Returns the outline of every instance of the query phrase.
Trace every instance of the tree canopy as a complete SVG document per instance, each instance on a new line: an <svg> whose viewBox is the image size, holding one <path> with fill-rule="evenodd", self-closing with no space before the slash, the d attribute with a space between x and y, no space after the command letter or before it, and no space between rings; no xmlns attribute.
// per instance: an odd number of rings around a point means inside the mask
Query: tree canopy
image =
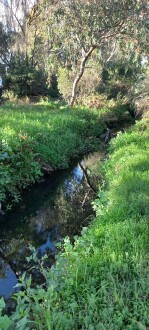
<svg viewBox="0 0 149 330"><path fill-rule="evenodd" d="M17 22L18 26L17 31L15 31L15 46L11 47L11 54L14 58L15 55L27 59L26 63L30 62L34 68L43 70L47 76L47 81L51 81L50 76L58 73L58 67L62 67L73 73L74 79L70 101L71 106L75 103L79 82L83 75L86 65L94 52L102 66L105 67L107 63L116 58L118 53L124 54L124 57L128 57L132 58L132 54L138 54L144 56L148 56L149 25L148 23L149 9L147 0L74 0L44 0L33 2L32 6L29 5L28 0L24 0L22 7L22 15L17 17L14 9L11 14ZM8 60L11 62L11 55Z"/></svg>

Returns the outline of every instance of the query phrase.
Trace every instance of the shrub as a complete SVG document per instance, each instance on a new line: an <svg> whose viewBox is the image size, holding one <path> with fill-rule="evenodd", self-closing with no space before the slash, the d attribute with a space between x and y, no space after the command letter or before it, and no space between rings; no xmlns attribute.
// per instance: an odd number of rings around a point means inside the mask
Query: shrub
<svg viewBox="0 0 149 330"><path fill-rule="evenodd" d="M37 95L48 94L49 92L47 84L47 78L45 74L44 75L43 70L42 70L33 65L32 60L28 57L22 57L21 54L17 54L19 55L12 56L10 61L8 70L4 80L4 87L5 89L14 93L14 95L21 96L30 96Z"/></svg>

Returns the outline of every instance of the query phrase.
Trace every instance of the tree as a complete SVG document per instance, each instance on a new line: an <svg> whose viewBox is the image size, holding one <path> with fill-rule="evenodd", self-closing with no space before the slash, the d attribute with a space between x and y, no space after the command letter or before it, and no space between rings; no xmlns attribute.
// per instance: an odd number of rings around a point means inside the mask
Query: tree
<svg viewBox="0 0 149 330"><path fill-rule="evenodd" d="M4 80L6 89L12 89L15 94L19 95L35 95L46 94L51 91L48 87L46 67L45 62L47 47L47 36L44 30L44 19L41 13L45 11L43 6L39 4L39 1L31 0L0 0L0 6L3 10L4 18L4 27L0 37L1 44L0 42L1 57L3 57L3 61L5 68L7 65L7 74ZM52 94L56 93L56 90L51 90Z"/></svg>
<svg viewBox="0 0 149 330"><path fill-rule="evenodd" d="M64 1L56 1L54 9L53 6L53 1L49 1L49 9L48 13L49 17L49 24L51 31L51 38L53 41L53 51L61 63L63 62L64 66L68 67L76 72L76 74L72 89L72 93L70 101L70 105L73 106L76 99L78 85L84 73L85 68L88 61L95 49L100 52L104 43L108 44L107 50L108 56L107 60L112 57L115 51L117 40L121 39L125 39L126 43L130 39L137 43L139 42L139 34L144 23L147 19L148 12L147 1L143 0L75 0L66 0Z"/></svg>
<svg viewBox="0 0 149 330"><path fill-rule="evenodd" d="M0 25L0 63L4 65L7 65L8 63L9 50L11 42L10 34L5 31L4 27L1 22Z"/></svg>

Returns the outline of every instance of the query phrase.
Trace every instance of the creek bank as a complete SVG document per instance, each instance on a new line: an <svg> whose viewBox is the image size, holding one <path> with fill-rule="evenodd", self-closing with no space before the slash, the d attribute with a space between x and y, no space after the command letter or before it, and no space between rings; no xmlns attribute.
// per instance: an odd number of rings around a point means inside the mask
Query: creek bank
<svg viewBox="0 0 149 330"><path fill-rule="evenodd" d="M106 145L112 137L115 137L120 128L119 123L114 122L108 130L101 136L102 146L102 150L91 154L75 165L71 166L69 170L55 172L50 176L46 174L41 180L40 184L37 184L33 187L23 192L21 201L18 207L15 207L13 211L1 216L1 220L4 226L0 236L0 251L3 258L1 262L3 270L3 290L0 282L0 295L5 297L7 301L7 310L9 314L15 307L12 299L7 299L10 294L9 289L7 292L7 281L5 281L7 274L3 266L4 260L10 270L10 277L11 294L14 293L14 289L11 285L25 271L29 271L31 265L26 262L26 259L30 254L29 244L34 245L39 257L46 253L48 254L48 262L47 266L50 267L55 261L55 254L57 251L55 244L67 235L73 240L74 235L80 235L82 227L87 226L95 215L90 203L95 197L99 185L102 181L102 174L100 174L103 161L107 160L107 154ZM35 283L41 283L42 279L41 273L35 270L32 274ZM123 130L129 126L130 122L123 122Z"/></svg>
<svg viewBox="0 0 149 330"><path fill-rule="evenodd" d="M96 217L90 228L83 231L83 235L75 240L75 244L72 246L68 239L65 243L65 249L58 257L58 261L50 271L47 270L47 279L45 288L41 287L42 295L39 294L39 287L35 291L31 291L30 295L35 294L43 301L38 305L31 303L26 313L28 326L30 320L39 321L41 325L42 329L46 328L47 322L44 314L48 315L48 320L52 329L72 329L76 330L80 329L137 329L137 327L148 329L149 325L148 313L149 307L149 292L148 287L149 275L149 255L148 251L149 215L149 121L147 119L138 123L124 134L118 134L118 138L111 140L109 157L105 171L106 185L100 189L98 196L94 203L94 207L96 210ZM22 321L18 305L16 312ZM40 318L35 311L40 309L41 311ZM34 311L34 317L32 317Z"/></svg>
<svg viewBox="0 0 149 330"><path fill-rule="evenodd" d="M39 180L42 176L42 171L49 174L53 170L59 170L68 168L71 160L99 149L100 145L100 137L104 132L108 126L108 122L115 120L119 121L123 119L130 118L128 105L118 103L117 108L113 103L112 107L108 107L108 103L103 109L90 109L77 106L72 109L57 102L49 102L41 104L25 105L6 103L1 109L1 114L0 127L2 140L0 162L0 200L2 204L1 213L4 211L4 202L9 207L13 204L17 203L21 196L21 191Z"/></svg>
<svg viewBox="0 0 149 330"><path fill-rule="evenodd" d="M64 237L68 235L73 242L73 235L80 235L82 227L87 226L95 215L91 206L91 202L95 196L98 187L102 180L102 176L99 174L101 163L107 159L106 145L110 139L117 136L117 131L126 129L133 121L129 118L121 123L117 120L108 121L107 128L104 133L100 135L102 151L93 153L77 164L74 168L70 166L72 174L70 179L67 176L70 170L62 172L67 173L64 182L62 178L63 176L61 171L54 172L52 167L45 163L42 168L44 175L40 180L40 184L36 184L28 190L29 194L27 198L25 190L22 195L22 200L19 204L19 207L14 208L12 212L5 213L1 209L0 219L4 226L4 231L2 231L0 237L4 234L5 240L2 239L0 243L0 251L2 256L0 260L0 265L3 275L3 282L0 282L0 295L5 297L7 301L7 309L10 314L15 307L13 300L8 298L15 291L12 285L23 272L29 270L30 266L24 259L30 255L29 244L34 245L40 257L47 252L49 260L48 268L55 262L55 254L57 251L55 244ZM60 201L58 207L55 203L53 197L50 202L50 210L48 201L49 187L47 194L45 193L47 184L50 188L50 195L53 191L62 179L65 187L57 198ZM41 274L36 271L32 273L35 283L41 283ZM34 188L40 191L34 206ZM62 223L58 218L58 213L67 218ZM9 290L7 290L7 285L8 271L9 269L10 283ZM22 226L22 231L18 228ZM64 196L67 197L65 201ZM70 198L71 203L68 202Z"/></svg>

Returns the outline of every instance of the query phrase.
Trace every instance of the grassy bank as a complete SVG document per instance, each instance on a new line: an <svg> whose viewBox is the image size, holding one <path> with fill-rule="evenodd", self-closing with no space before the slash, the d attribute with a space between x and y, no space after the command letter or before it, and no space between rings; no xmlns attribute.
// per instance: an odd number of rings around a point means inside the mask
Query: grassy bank
<svg viewBox="0 0 149 330"><path fill-rule="evenodd" d="M72 112L69 108L61 106L59 103L45 103L34 105L20 105L9 103L0 108L0 126L1 142L0 185L0 201L5 201L6 197L10 197L11 202L16 202L20 197L20 193L21 189L35 182L42 174L41 169L44 168L54 170L67 167L70 161L70 159L95 148L97 143L96 136L100 134L104 128L103 121L100 122L100 117L97 111L92 112L88 110L76 109Z"/></svg>
<svg viewBox="0 0 149 330"><path fill-rule="evenodd" d="M74 248L70 243L69 239L65 239L65 251L62 255L58 255L56 266L50 270L42 269L46 280L47 288L30 289L30 278L24 283L24 277L21 282L25 290L19 294L17 311L12 317L16 329L48 329L57 330L61 329L70 330L86 329L90 330L101 329L107 330L126 329L135 330L140 329L144 330L149 328L149 119L144 119L138 123L126 133L122 134L112 141L110 148L110 157L105 166L105 182L94 204L97 216L89 229L84 229L82 237L76 239Z"/></svg>
<svg viewBox="0 0 149 330"><path fill-rule="evenodd" d="M23 104L6 103L0 109L0 134L1 140L0 171L0 200L3 204L7 197L13 203L19 200L21 190L37 180L42 174L42 170L47 171L66 168L69 164L70 160L81 154L85 154L99 148L100 144L100 135L105 130L107 118L113 113L119 118L123 118L123 115L127 109L123 106L111 109L105 108L101 110L96 110L77 107L72 110L68 107L64 106L57 102L53 103L45 102L37 104L31 104L27 105Z"/></svg>

